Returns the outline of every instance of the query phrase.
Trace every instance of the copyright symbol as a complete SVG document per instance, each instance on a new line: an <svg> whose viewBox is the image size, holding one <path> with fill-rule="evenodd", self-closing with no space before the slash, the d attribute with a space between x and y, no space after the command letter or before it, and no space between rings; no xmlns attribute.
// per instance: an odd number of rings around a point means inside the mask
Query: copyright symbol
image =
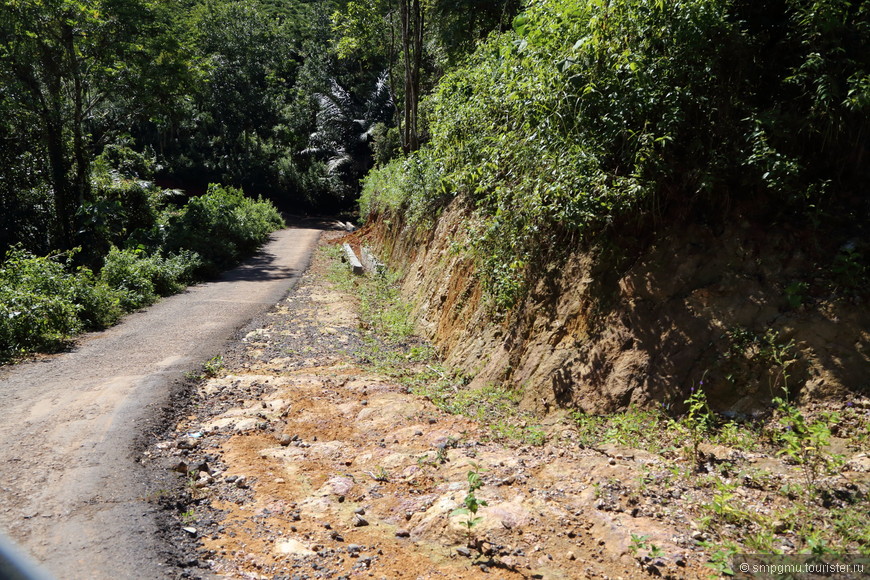
<svg viewBox="0 0 870 580"><path fill-rule="evenodd" d="M749 564L745 563L741 563L739 567L740 571L745 573L749 572L750 568Z"/></svg>

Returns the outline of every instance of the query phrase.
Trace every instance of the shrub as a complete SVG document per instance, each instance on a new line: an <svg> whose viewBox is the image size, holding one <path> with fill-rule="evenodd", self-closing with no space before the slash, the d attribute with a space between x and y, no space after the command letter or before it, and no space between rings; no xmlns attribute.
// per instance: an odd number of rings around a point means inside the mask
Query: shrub
<svg viewBox="0 0 870 580"><path fill-rule="evenodd" d="M159 296L168 296L180 292L195 281L195 271L202 266L202 261L197 253L189 250L180 250L177 254L173 254L163 259L159 253L150 257L157 265L153 278L155 290Z"/></svg>
<svg viewBox="0 0 870 580"><path fill-rule="evenodd" d="M151 304L155 301L157 296L153 280L156 267L153 261L146 256L141 251L133 250L120 250L113 246L105 259L104 265L101 271L101 279L107 284L121 293L121 306L128 311L135 310Z"/></svg>
<svg viewBox="0 0 870 580"><path fill-rule="evenodd" d="M91 271L83 267L71 272L69 264L71 253L53 257L37 257L20 248L14 248L8 252L0 270L0 359L5 360L15 355L36 350L51 351L57 350L73 335L83 330L102 328L115 322L120 314L118 295L107 286L96 281Z"/></svg>
<svg viewBox="0 0 870 580"><path fill-rule="evenodd" d="M111 287L89 269L81 267L73 279L69 294L72 301L80 307L78 314L84 330L98 330L106 328L114 324L119 320L123 313L120 293Z"/></svg>
<svg viewBox="0 0 870 580"><path fill-rule="evenodd" d="M255 200L245 197L240 189L211 184L205 195L191 199L179 213L169 218L167 226L166 248L176 252L186 249L196 252L203 260L200 274L212 275L239 262L244 256L252 253L266 240L271 232L285 225L278 211L271 202L259 198Z"/></svg>
<svg viewBox="0 0 870 580"><path fill-rule="evenodd" d="M148 254L141 249L131 249L123 250L113 247L107 256L100 275L103 282L120 293L120 303L125 310L130 311L150 305L160 296L166 296L180 291L193 280L193 272L202 264L196 252L184 251L165 258L160 253Z"/></svg>
<svg viewBox="0 0 870 580"><path fill-rule="evenodd" d="M402 215L405 223L413 227L420 227L433 216L434 212L447 198L442 187L441 176L429 150L424 150L405 158L393 161L382 168L371 171L365 180L359 202L360 214L363 219L370 219L379 214L394 215Z"/></svg>
<svg viewBox="0 0 870 580"><path fill-rule="evenodd" d="M121 166L109 166L106 159L102 156L95 161L91 179L93 198L85 201L78 210L78 219L80 226L87 235L86 257L95 264L99 264L112 245L123 246L132 235L150 230L156 225L160 207L164 202L163 192L151 182L143 179Z"/></svg>
<svg viewBox="0 0 870 580"><path fill-rule="evenodd" d="M271 231L285 224L272 203L247 198L237 189L211 185L207 194L189 201L181 210L164 211L159 223L156 209L163 204L158 191L149 184L110 176L98 183L96 200L85 206L79 216L89 228L92 243L88 255L78 255L76 259L90 263L100 258L102 246L107 249L99 275L84 267L72 268L72 257L78 250L51 257L38 257L18 247L11 249L0 267L0 362L29 351L56 351L72 336L84 330L97 330L115 323L123 313L152 304L157 298L180 292L200 275L214 273L237 262L265 241ZM116 243L136 243L128 236L134 230L151 245L149 250L143 245L121 250ZM206 255L205 261L196 250Z"/></svg>

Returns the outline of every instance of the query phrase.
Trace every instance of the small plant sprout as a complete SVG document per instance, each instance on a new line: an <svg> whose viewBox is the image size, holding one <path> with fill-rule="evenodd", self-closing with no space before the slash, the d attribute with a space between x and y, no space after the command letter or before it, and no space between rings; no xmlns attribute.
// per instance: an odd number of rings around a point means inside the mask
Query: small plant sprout
<svg viewBox="0 0 870 580"><path fill-rule="evenodd" d="M372 479L378 482L385 483L389 482L390 477L388 472L383 466L379 466L376 471L372 471L366 472Z"/></svg>
<svg viewBox="0 0 870 580"><path fill-rule="evenodd" d="M686 415L677 425L679 430L690 438L690 453L693 466L697 468L699 461L699 446L706 436L713 424L713 415L708 404L703 388L704 382L702 378L697 389L693 386L689 397L684 401L688 406L688 411Z"/></svg>
<svg viewBox="0 0 870 580"><path fill-rule="evenodd" d="M795 344L793 339L785 343L781 342L778 333L771 329L769 329L762 338L762 342L761 355L774 365L778 370L773 372L770 379L770 388L772 393L775 392L777 386L781 384L781 388L784 394L786 402L788 402L789 396L789 387L788 382L791 377L788 368L796 362L793 351Z"/></svg>
<svg viewBox="0 0 870 580"><path fill-rule="evenodd" d="M709 560L705 565L720 576L733 576L734 572L731 561L737 549L730 545L726 545L721 547L709 545L704 547L715 548L719 548L709 556Z"/></svg>
<svg viewBox="0 0 870 580"><path fill-rule="evenodd" d="M469 465L471 468L467 474L467 478L469 486L469 490L463 501L465 507L457 508L450 515L466 515L467 517L462 523L466 530L470 547L474 547L480 551L481 547L481 543L473 536L473 529L482 521L482 517L476 515L479 509L488 505L486 501L481 499L477 498L475 492L481 488L483 484L482 479L480 474L482 470L479 464L470 461Z"/></svg>
<svg viewBox="0 0 870 580"><path fill-rule="evenodd" d="M440 446L433 457L428 453L417 458L417 462L419 467L428 466L435 468L445 464L449 461L445 447Z"/></svg>
<svg viewBox="0 0 870 580"><path fill-rule="evenodd" d="M631 543L630 547L629 547L633 554L637 555L640 550L644 550L648 549L648 542L647 544L648 536L646 535L642 535L631 533Z"/></svg>
<svg viewBox="0 0 870 580"><path fill-rule="evenodd" d="M216 355L203 364L203 369L205 377L216 377L224 367L224 363L222 355Z"/></svg>

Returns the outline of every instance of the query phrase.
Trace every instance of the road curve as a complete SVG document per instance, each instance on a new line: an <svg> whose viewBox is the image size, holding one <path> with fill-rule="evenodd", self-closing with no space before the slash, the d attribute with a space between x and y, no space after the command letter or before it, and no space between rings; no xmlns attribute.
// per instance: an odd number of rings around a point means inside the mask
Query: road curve
<svg viewBox="0 0 870 580"><path fill-rule="evenodd" d="M171 574L161 559L153 506L146 501L145 475L132 456L134 442L157 411L167 403L172 383L216 354L237 329L281 299L304 271L320 233L318 229L291 228L279 231L255 258L213 282L198 285L127 318L109 330L84 336L73 351L2 370L0 380L0 528L58 579L163 579Z"/></svg>

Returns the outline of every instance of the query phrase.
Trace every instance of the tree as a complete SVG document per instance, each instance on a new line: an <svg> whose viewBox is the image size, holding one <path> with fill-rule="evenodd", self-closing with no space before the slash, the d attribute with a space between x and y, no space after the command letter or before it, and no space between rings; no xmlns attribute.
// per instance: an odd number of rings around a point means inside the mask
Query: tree
<svg viewBox="0 0 870 580"><path fill-rule="evenodd" d="M333 14L333 24L336 35L336 52L339 58L351 58L370 65L374 62L384 62L388 72L393 102L397 105L401 101L403 106L397 109L396 123L400 129L402 149L407 154L419 148L418 116L424 49L425 9L420 0L395 0L395 4L391 1L382 1L366 4L359 2L348 2L344 10ZM400 88L395 79L401 73L402 83Z"/></svg>
<svg viewBox="0 0 870 580"><path fill-rule="evenodd" d="M336 36L336 53L341 58L352 58L371 66L371 62L384 61L388 69L393 100L397 107L396 123L400 131L402 149L407 154L419 149L421 141L421 128L419 124L419 103L425 87L434 85L440 75L442 66L458 61L492 30L506 29L519 8L518 0L503 0L497 3L486 0L378 0L368 3L349 1L343 10L333 14L333 25ZM401 85L397 80L401 76Z"/></svg>
<svg viewBox="0 0 870 580"><path fill-rule="evenodd" d="M76 214L84 203L91 200L90 173L91 158L89 124L98 108L110 94L122 77L132 52L142 49L136 44L136 27L147 16L147 6L138 0L4 0L0 6L0 79L7 88L7 100L16 115L31 115L36 122L46 157L59 245L69 248L75 244L77 233Z"/></svg>
<svg viewBox="0 0 870 580"><path fill-rule="evenodd" d="M417 150L420 146L418 130L418 109L420 97L420 80L423 57L423 45L425 17L420 0L398 0L401 28L402 50L404 66L404 95L403 122L401 126L402 144L403 150L407 154Z"/></svg>

